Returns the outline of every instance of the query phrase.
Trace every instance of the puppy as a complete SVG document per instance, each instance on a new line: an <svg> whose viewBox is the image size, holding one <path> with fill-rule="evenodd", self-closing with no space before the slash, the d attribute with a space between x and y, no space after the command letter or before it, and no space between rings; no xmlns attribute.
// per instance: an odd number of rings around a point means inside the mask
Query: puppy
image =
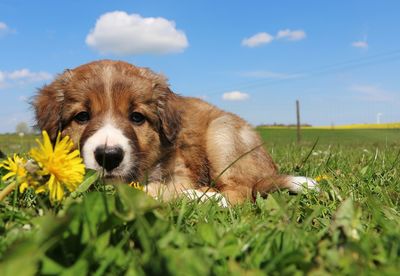
<svg viewBox="0 0 400 276"><path fill-rule="evenodd" d="M81 151L85 164L89 168L102 171L106 179L117 179L124 182L138 181L146 184L146 189L151 196L167 200L183 193L190 197L219 193L231 204L236 204L255 197L257 193L264 195L277 189L286 188L297 192L303 187L313 188L317 183L310 178L279 175L277 167L265 149L260 138L250 125L236 115L221 110L199 99L180 96L171 91L165 78L145 68L137 67L121 61L101 60L80 66L71 70L67 70L48 85L39 90L33 102L38 126L49 133L50 137L54 140L59 132L70 137Z"/></svg>

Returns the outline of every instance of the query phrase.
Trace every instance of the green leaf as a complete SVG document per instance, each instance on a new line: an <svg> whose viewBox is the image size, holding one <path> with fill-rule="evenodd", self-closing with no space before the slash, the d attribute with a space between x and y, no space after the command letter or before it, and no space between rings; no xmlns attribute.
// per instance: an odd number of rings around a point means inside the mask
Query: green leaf
<svg viewBox="0 0 400 276"><path fill-rule="evenodd" d="M198 225L197 232L202 240L207 244L213 246L214 248L217 244L218 240L217 233L214 228L214 226L208 223L202 223Z"/></svg>
<svg viewBox="0 0 400 276"><path fill-rule="evenodd" d="M168 248L169 246L176 247L187 247L188 241L188 240L187 236L180 232L175 229L172 229L172 230L163 235L157 242L159 247L165 249L163 248Z"/></svg>
<svg viewBox="0 0 400 276"><path fill-rule="evenodd" d="M117 208L116 215L122 219L126 221L130 221L135 219L139 215L141 215L160 206L160 203L142 191L133 188L127 185L117 185Z"/></svg>
<svg viewBox="0 0 400 276"><path fill-rule="evenodd" d="M229 275L234 276L240 276L244 275L249 276L261 276L266 275L265 273L257 269L247 270L243 268L236 262L232 260L230 260L228 264L229 274Z"/></svg>
<svg viewBox="0 0 400 276"><path fill-rule="evenodd" d="M101 192L92 192L87 194L81 205L79 205L79 210L81 214L82 219L84 219L84 224L82 236L82 242L87 243L93 238L98 236L102 232L108 230L101 227L109 218L111 213L115 209L114 196L108 196ZM112 227L111 225L108 227Z"/></svg>
<svg viewBox="0 0 400 276"><path fill-rule="evenodd" d="M43 244L46 243L46 247L48 247L55 243L58 238L62 236L62 235L68 227L71 220L71 218L66 216L62 217L57 217L51 214L46 215L41 217L37 217L32 219L32 223L38 228L38 230L35 236L36 239L39 244Z"/></svg>
<svg viewBox="0 0 400 276"><path fill-rule="evenodd" d="M41 266L41 274L50 275L58 275L63 271L65 270L65 267L56 262L52 259L51 259L46 256L44 256L41 261L42 268Z"/></svg>
<svg viewBox="0 0 400 276"><path fill-rule="evenodd" d="M184 276L191 275L210 275L211 265L211 260L205 257L200 251L186 248L176 249L171 248L163 252L167 260L167 266L168 272L164 271L158 271L159 275L180 275Z"/></svg>
<svg viewBox="0 0 400 276"><path fill-rule="evenodd" d="M274 195L270 194L265 201L265 203L264 207L270 214L274 214L278 212L281 209L277 201L275 200Z"/></svg>
<svg viewBox="0 0 400 276"><path fill-rule="evenodd" d="M69 268L64 270L60 275L63 276L69 276L84 275L88 275L88 271L89 265L87 261L87 260L81 258L76 262L75 262L73 266L69 267Z"/></svg>
<svg viewBox="0 0 400 276"><path fill-rule="evenodd" d="M109 229L110 231L105 232L98 237L97 237L95 245L95 249L97 254L99 255L103 255L104 253L108 252L107 249L109 247L110 243L111 229Z"/></svg>
<svg viewBox="0 0 400 276"><path fill-rule="evenodd" d="M229 257L234 258L240 254L242 246L238 237L232 233L225 233L223 236L223 240L220 242L221 246L219 246L219 253L224 257Z"/></svg>
<svg viewBox="0 0 400 276"><path fill-rule="evenodd" d="M354 207L353 201L350 197L343 202L341 204L336 212L333 225L334 229L342 229L346 236L351 238L355 240L359 240L359 233L362 228L360 219L361 215L361 211L357 208Z"/></svg>
<svg viewBox="0 0 400 276"><path fill-rule="evenodd" d="M361 174L364 175L366 174L369 168L368 164L367 166L363 167L360 171Z"/></svg>
<svg viewBox="0 0 400 276"><path fill-rule="evenodd" d="M97 171L93 170L87 170L84 181L80 184L76 190L76 191L73 192L72 195L75 195L79 193L82 193L88 190L92 184L93 185L99 178L99 174Z"/></svg>
<svg viewBox="0 0 400 276"><path fill-rule="evenodd" d="M18 244L16 244L5 256L0 263L0 271L2 276L6 276L27 275L37 275L37 265L40 258L42 254L38 249L37 244L31 239Z"/></svg>

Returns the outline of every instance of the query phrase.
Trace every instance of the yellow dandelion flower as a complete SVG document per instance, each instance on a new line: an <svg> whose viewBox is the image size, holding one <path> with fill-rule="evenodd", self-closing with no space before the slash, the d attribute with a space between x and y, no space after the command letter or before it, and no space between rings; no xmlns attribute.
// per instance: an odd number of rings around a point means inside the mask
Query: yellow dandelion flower
<svg viewBox="0 0 400 276"><path fill-rule="evenodd" d="M10 156L0 164L0 166L6 169L9 172L3 176L1 180L5 181L13 179L19 187L19 191L22 193L30 186L35 186L38 182L31 177L28 173L27 168L26 170L25 166L27 162L26 158L20 157L15 153L12 158Z"/></svg>
<svg viewBox="0 0 400 276"><path fill-rule="evenodd" d="M43 143L37 139L39 147L31 149L30 152L31 157L38 163L39 167L37 174L49 177L48 181L43 185L38 187L35 192L40 193L49 190L50 200L53 202L63 200L65 187L71 192L74 191L83 180L85 169L82 159L78 150L73 150L73 143L68 136L61 139L61 135L58 134L54 148L46 131L42 131Z"/></svg>
<svg viewBox="0 0 400 276"><path fill-rule="evenodd" d="M138 190L143 191L144 189L144 187L138 182L134 182L134 181L128 184L128 185L133 188Z"/></svg>
<svg viewBox="0 0 400 276"><path fill-rule="evenodd" d="M319 182L323 180L328 180L330 177L326 175L321 175L319 176L318 176L314 179L318 182Z"/></svg>

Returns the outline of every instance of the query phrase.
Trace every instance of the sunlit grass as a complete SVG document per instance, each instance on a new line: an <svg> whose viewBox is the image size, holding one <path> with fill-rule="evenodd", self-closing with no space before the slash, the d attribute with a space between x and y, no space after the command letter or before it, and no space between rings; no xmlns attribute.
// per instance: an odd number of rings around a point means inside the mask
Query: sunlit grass
<svg viewBox="0 0 400 276"><path fill-rule="evenodd" d="M273 193L266 199L259 198L253 203L249 202L232 208L221 208L215 202L199 203L182 198L169 203L160 203L146 196L143 192L122 184L114 188L107 187L92 174L88 174L80 187L64 203L63 207L56 210L40 201L31 206L26 203L36 195L28 195L16 201L12 195L8 201L0 204L0 267L1 275L69 274L82 275L88 274L105 275L250 275L397 275L400 268L400 150L399 132L394 130L374 131L369 130L334 132L323 130L314 130L304 133L302 144L296 145L295 131L262 130L261 134L267 141L267 146L283 173L320 177L320 192L311 191L300 195L291 195L285 191ZM309 151L319 136L319 140L311 155Z"/></svg>

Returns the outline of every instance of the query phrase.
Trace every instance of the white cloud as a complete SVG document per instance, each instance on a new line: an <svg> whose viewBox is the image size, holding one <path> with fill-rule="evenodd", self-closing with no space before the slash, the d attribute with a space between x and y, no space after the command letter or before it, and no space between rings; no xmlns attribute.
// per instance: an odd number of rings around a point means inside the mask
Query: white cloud
<svg viewBox="0 0 400 276"><path fill-rule="evenodd" d="M23 102L28 102L29 100L30 99L26 96L22 96L24 95L20 96L19 95L18 99Z"/></svg>
<svg viewBox="0 0 400 276"><path fill-rule="evenodd" d="M16 70L12 72L6 74L6 77L11 80L23 80L27 81L32 82L47 80L51 79L53 76L49 73L41 71L42 72L32 72L28 69L24 68L25 69Z"/></svg>
<svg viewBox="0 0 400 276"><path fill-rule="evenodd" d="M374 101L385 102L393 100L393 94L385 90L378 86L372 85L354 85L350 87L349 86L349 90L357 93L357 96L361 99L367 101Z"/></svg>
<svg viewBox="0 0 400 276"><path fill-rule="evenodd" d="M253 48L264 44L267 44L273 41L273 36L265 32L261 32L254 35L249 38L246 38L242 40L242 45L245 46Z"/></svg>
<svg viewBox="0 0 400 276"><path fill-rule="evenodd" d="M6 23L2 22L0 22L0 37L9 33L13 31L8 27Z"/></svg>
<svg viewBox="0 0 400 276"><path fill-rule="evenodd" d="M0 89L13 84L23 84L27 83L38 82L47 80L52 79L53 76L50 73L41 71L42 72L32 72L28 69L24 69L16 70L11 72L1 71L0 72Z"/></svg>
<svg viewBox="0 0 400 276"><path fill-rule="evenodd" d="M104 54L108 53L120 55L157 54L177 53L183 51L188 45L187 37L183 31L176 29L175 21L170 21L161 17L143 17L138 14L128 14L122 11L115 11L101 15L98 19L94 27L86 37L86 44L90 47Z"/></svg>
<svg viewBox="0 0 400 276"><path fill-rule="evenodd" d="M283 39L291 41L298 41L303 39L306 38L306 33L302 30L296 30L284 29L286 30L282 30L278 31L277 36L276 34L276 39Z"/></svg>
<svg viewBox="0 0 400 276"><path fill-rule="evenodd" d="M0 71L0 89L4 87L5 85L5 74L4 73Z"/></svg>
<svg viewBox="0 0 400 276"><path fill-rule="evenodd" d="M8 27L4 22L0 22L0 31L4 31L8 29Z"/></svg>
<svg viewBox="0 0 400 276"><path fill-rule="evenodd" d="M230 92L227 92L222 95L222 99L228 101L241 101L245 100L249 98L249 94L238 91L234 91Z"/></svg>
<svg viewBox="0 0 400 276"><path fill-rule="evenodd" d="M364 49L368 48L368 42L366 41L354 41L356 42L352 42L351 45L356 48L360 48Z"/></svg>
<svg viewBox="0 0 400 276"><path fill-rule="evenodd" d="M251 48L261 46L261 45L270 43L274 40L298 41L303 39L307 37L305 31L301 30L295 30L285 29L283 30L279 30L276 35L277 36L274 36L265 32L258 33L248 38L243 39L241 43L243 47L244 46L251 47Z"/></svg>

